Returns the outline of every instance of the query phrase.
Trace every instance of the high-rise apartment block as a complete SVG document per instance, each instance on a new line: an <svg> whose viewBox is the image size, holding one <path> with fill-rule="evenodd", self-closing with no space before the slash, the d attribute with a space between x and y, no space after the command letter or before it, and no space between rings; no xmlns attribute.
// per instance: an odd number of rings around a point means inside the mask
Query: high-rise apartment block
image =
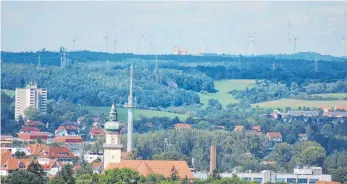
<svg viewBox="0 0 347 184"><path fill-rule="evenodd" d="M25 109L26 109L31 106L36 108L39 112L46 113L47 111L47 89L42 88L38 88L37 84L35 83L31 83L25 88L16 88L15 99L15 120L19 120L20 116L25 117L24 113Z"/></svg>

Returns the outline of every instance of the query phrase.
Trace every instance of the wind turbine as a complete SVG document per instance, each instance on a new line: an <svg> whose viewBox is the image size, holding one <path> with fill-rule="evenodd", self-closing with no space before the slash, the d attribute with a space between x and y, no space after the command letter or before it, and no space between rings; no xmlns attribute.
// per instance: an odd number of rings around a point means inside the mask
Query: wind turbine
<svg viewBox="0 0 347 184"><path fill-rule="evenodd" d="M76 39L75 37L73 40L73 49L71 50L75 51L75 47Z"/></svg>
<svg viewBox="0 0 347 184"><path fill-rule="evenodd" d="M293 54L297 53L296 52L296 42L298 38L299 40L300 36L296 37L293 37L294 45L294 47Z"/></svg>
<svg viewBox="0 0 347 184"><path fill-rule="evenodd" d="M144 56L145 52L145 43L146 35L145 34L141 34L142 40L142 53Z"/></svg>
<svg viewBox="0 0 347 184"><path fill-rule="evenodd" d="M252 33L248 35L249 41L249 53L251 56L253 51L254 37L254 32L252 32Z"/></svg>
<svg viewBox="0 0 347 184"><path fill-rule="evenodd" d="M113 42L114 52L115 54L116 52L116 44L118 44L118 42L116 36Z"/></svg>
<svg viewBox="0 0 347 184"><path fill-rule="evenodd" d="M341 35L342 41L342 46L341 57L345 56L344 55L345 45L344 47L346 39L346 38L342 36Z"/></svg>
<svg viewBox="0 0 347 184"><path fill-rule="evenodd" d="M291 22L288 22L287 26L288 32L288 37L287 41L286 48L287 55L289 55L290 51L290 47L289 47L291 43L292 39L291 38L291 31L290 30L292 26Z"/></svg>
<svg viewBox="0 0 347 184"><path fill-rule="evenodd" d="M149 41L149 54L151 54L152 48L152 41Z"/></svg>
<svg viewBox="0 0 347 184"><path fill-rule="evenodd" d="M107 49L108 41L108 35L107 35L103 38L105 38L105 50L106 48L105 52L107 53Z"/></svg>
<svg viewBox="0 0 347 184"><path fill-rule="evenodd" d="M204 55L205 51L205 47L204 40L202 40L202 55Z"/></svg>

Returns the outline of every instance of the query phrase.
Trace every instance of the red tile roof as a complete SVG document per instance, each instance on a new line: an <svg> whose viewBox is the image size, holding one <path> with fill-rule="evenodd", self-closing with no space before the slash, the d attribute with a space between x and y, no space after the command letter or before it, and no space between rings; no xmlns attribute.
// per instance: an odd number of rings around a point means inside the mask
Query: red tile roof
<svg viewBox="0 0 347 184"><path fill-rule="evenodd" d="M6 163L12 156L12 154L11 149L1 149L1 163L0 167L3 167L4 163Z"/></svg>
<svg viewBox="0 0 347 184"><path fill-rule="evenodd" d="M80 164L76 164L73 168L74 169L72 169L75 174L79 168L80 170L81 166Z"/></svg>
<svg viewBox="0 0 347 184"><path fill-rule="evenodd" d="M40 132L40 129L36 127L32 127L28 126L27 127L23 127L20 131L21 132Z"/></svg>
<svg viewBox="0 0 347 184"><path fill-rule="evenodd" d="M44 164L40 166L42 166L44 170L49 170L53 168L55 166L57 166L62 167L63 165L63 163L61 162L59 162L55 159L50 159L48 164Z"/></svg>
<svg viewBox="0 0 347 184"><path fill-rule="evenodd" d="M69 143L82 143L83 141L83 139L79 136L58 136L54 138L54 142L58 142Z"/></svg>
<svg viewBox="0 0 347 184"><path fill-rule="evenodd" d="M244 126L238 125L236 127L235 125L234 131L236 131L240 132L244 130Z"/></svg>
<svg viewBox="0 0 347 184"><path fill-rule="evenodd" d="M138 172L143 176L147 176L151 174L160 174L164 176L165 177L169 177L171 173L171 169L174 167L178 173L179 177L182 179L186 177L190 180L195 178L194 177L187 164L186 161L177 161L157 160L121 160L121 162L119 163L110 163L107 167L107 169L124 168L129 168L134 170Z"/></svg>
<svg viewBox="0 0 347 184"><path fill-rule="evenodd" d="M282 136L280 132L268 132L266 135L270 138L282 138Z"/></svg>
<svg viewBox="0 0 347 184"><path fill-rule="evenodd" d="M1 169L10 170L22 169L26 169L28 166L34 159L32 158L19 159L12 157L11 156L8 160L1 165ZM23 165L22 166L22 167L19 166Z"/></svg>
<svg viewBox="0 0 347 184"><path fill-rule="evenodd" d="M335 110L339 110L337 109L342 110L343 110L347 111L347 106L335 106Z"/></svg>
<svg viewBox="0 0 347 184"><path fill-rule="evenodd" d="M105 135L104 129L102 128L97 128L95 127L90 130L90 134L93 136L100 136Z"/></svg>
<svg viewBox="0 0 347 184"><path fill-rule="evenodd" d="M252 126L252 131L259 132L261 132L261 127L259 126Z"/></svg>
<svg viewBox="0 0 347 184"><path fill-rule="evenodd" d="M42 141L43 140L47 140L48 138L47 134L41 132L29 133L21 132L18 134L18 138L23 141L27 141L39 139L37 138L40 137Z"/></svg>
<svg viewBox="0 0 347 184"><path fill-rule="evenodd" d="M54 158L52 159L59 158L73 158L77 157L73 155L70 150L66 147L48 147L48 149L40 153L38 157L45 158Z"/></svg>
<svg viewBox="0 0 347 184"><path fill-rule="evenodd" d="M305 134L300 134L297 136L302 137L307 137L307 135Z"/></svg>
<svg viewBox="0 0 347 184"><path fill-rule="evenodd" d="M178 123L174 125L176 129L177 128L182 129L183 128L188 129L192 128L192 125L188 124L180 123Z"/></svg>
<svg viewBox="0 0 347 184"><path fill-rule="evenodd" d="M101 166L103 164L100 162L93 162L92 165L93 168L97 168Z"/></svg>
<svg viewBox="0 0 347 184"><path fill-rule="evenodd" d="M59 126L56 131L60 131L65 129L66 130L78 130L78 127L76 126Z"/></svg>
<svg viewBox="0 0 347 184"><path fill-rule="evenodd" d="M38 155L43 151L47 150L47 149L50 147L44 144L31 144L27 146L27 148L32 155Z"/></svg>

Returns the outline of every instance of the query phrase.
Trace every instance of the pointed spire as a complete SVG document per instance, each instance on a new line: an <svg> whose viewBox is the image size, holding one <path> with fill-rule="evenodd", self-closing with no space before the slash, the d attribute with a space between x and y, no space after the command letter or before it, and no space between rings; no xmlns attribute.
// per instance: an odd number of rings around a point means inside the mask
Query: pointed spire
<svg viewBox="0 0 347 184"><path fill-rule="evenodd" d="M114 102L113 101L111 108L109 117L110 121L117 121L117 110Z"/></svg>

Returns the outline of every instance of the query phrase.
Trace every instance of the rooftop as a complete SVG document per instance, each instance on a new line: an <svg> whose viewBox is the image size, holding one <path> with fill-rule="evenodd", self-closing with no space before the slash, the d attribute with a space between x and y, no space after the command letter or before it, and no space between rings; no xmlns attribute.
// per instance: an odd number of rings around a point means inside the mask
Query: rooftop
<svg viewBox="0 0 347 184"><path fill-rule="evenodd" d="M172 168L174 167L178 173L179 177L182 179L186 177L189 179L194 179L194 177L187 164L186 161L178 161L156 160L121 160L121 162L119 163L110 163L107 167L107 169L124 168L129 168L139 172L142 176L147 176L151 174L160 174L164 176L165 177L169 177L171 173Z"/></svg>

